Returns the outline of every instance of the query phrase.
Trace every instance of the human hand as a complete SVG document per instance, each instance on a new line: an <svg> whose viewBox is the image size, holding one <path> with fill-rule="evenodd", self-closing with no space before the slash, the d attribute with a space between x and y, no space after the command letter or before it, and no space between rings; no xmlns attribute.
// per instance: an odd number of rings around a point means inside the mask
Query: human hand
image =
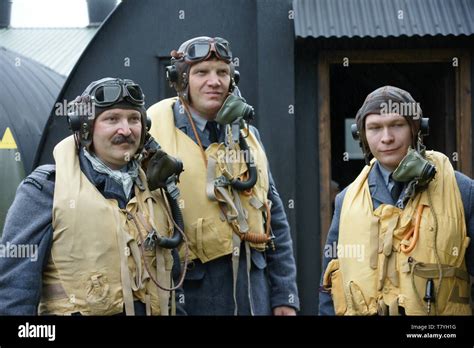
<svg viewBox="0 0 474 348"><path fill-rule="evenodd" d="M296 311L294 308L286 306L278 306L280 307L275 307L273 310L273 315L278 316L296 316Z"/></svg>

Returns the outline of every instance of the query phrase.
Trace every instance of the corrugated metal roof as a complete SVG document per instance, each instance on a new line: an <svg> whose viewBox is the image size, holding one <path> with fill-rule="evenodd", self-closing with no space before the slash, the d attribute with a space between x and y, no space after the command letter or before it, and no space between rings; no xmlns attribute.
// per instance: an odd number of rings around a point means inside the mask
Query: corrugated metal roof
<svg viewBox="0 0 474 348"><path fill-rule="evenodd" d="M84 28L14 28L0 29L0 45L12 51L17 52L42 64L54 70L64 76L68 75L91 40L97 31L99 27L86 27Z"/></svg>
<svg viewBox="0 0 474 348"><path fill-rule="evenodd" d="M472 35L474 31L474 0L293 0L293 8L295 12L295 36L303 38L310 37L381 37L396 36Z"/></svg>
<svg viewBox="0 0 474 348"><path fill-rule="evenodd" d="M65 77L48 68L43 66L37 62L1 47L0 49L0 139L4 135L7 128L9 128L19 151L27 174L31 171L37 148L46 123L54 106L60 91L65 81Z"/></svg>

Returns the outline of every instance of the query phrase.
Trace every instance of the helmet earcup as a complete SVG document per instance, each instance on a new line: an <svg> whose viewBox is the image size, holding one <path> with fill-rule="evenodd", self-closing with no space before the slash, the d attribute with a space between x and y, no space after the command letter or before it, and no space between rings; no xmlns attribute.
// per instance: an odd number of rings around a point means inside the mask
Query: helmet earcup
<svg viewBox="0 0 474 348"><path fill-rule="evenodd" d="M351 125L351 130L352 136L355 141L360 141L360 134L358 129L357 124L356 125L355 123Z"/></svg>
<svg viewBox="0 0 474 348"><path fill-rule="evenodd" d="M80 118L77 114L73 113L68 115L68 121L69 127L72 132L78 132L80 129L81 122Z"/></svg>
<svg viewBox="0 0 474 348"><path fill-rule="evenodd" d="M428 136L429 134L429 118L421 118L420 125L420 135L423 136Z"/></svg>
<svg viewBox="0 0 474 348"><path fill-rule="evenodd" d="M69 127L74 134L76 135L82 146L89 146L92 141L92 126L94 118L87 114L86 110L89 110L89 104L83 101L88 101L89 99L83 96L80 96L74 101L72 106L71 106L73 110L68 114L68 119Z"/></svg>
<svg viewBox="0 0 474 348"><path fill-rule="evenodd" d="M179 74L175 65L174 64L166 67L166 77L169 82L174 84L178 82Z"/></svg>

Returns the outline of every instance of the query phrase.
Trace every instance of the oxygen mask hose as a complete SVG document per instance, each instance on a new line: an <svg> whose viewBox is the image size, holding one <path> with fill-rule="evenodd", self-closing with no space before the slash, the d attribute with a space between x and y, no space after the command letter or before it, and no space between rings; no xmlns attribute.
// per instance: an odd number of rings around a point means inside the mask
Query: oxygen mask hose
<svg viewBox="0 0 474 348"><path fill-rule="evenodd" d="M183 170L183 165L180 160L167 154L153 138L148 132L145 139L144 151L145 157L142 161L142 166L146 174L149 190L152 191L159 189L164 189L168 201L172 211L172 216L179 228L184 229L183 219L177 201L179 194L179 190L176 185L179 180L179 176ZM155 231L147 236L147 243L154 246L155 244L163 248L169 249L173 249L179 246L183 240L178 228L174 228L173 237L165 237L160 235Z"/></svg>
<svg viewBox="0 0 474 348"><path fill-rule="evenodd" d="M254 119L255 115L253 107L246 103L245 99L236 95L230 94L225 101L216 116L216 122L224 126L231 125L236 123L240 124L239 141L240 150L247 156L244 156L246 165L248 170L248 178L246 181L242 181L236 178L230 181L231 186L238 191L244 191L249 190L257 183L257 169L250 151L250 149L245 139L243 132L243 128L245 128L245 124Z"/></svg>
<svg viewBox="0 0 474 348"><path fill-rule="evenodd" d="M239 139L239 144L242 151L247 154L246 159L246 165L249 172L249 176L248 180L244 181L240 181L239 179L235 178L230 182L233 188L239 191L243 191L250 190L256 184L257 180L257 169L250 151L250 149L245 139L241 133Z"/></svg>

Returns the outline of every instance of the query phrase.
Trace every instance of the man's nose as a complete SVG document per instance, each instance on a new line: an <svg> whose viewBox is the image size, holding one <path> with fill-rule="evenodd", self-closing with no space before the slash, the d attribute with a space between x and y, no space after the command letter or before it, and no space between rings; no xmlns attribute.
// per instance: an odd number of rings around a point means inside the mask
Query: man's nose
<svg viewBox="0 0 474 348"><path fill-rule="evenodd" d="M384 143L389 143L394 141L394 137L390 128L391 127L384 127L381 141Z"/></svg>
<svg viewBox="0 0 474 348"><path fill-rule="evenodd" d="M117 131L117 133L125 136L129 136L131 133L130 124L129 126L128 120L124 120L120 122L119 127Z"/></svg>
<svg viewBox="0 0 474 348"><path fill-rule="evenodd" d="M208 85L213 86L218 86L222 83L221 82L217 73L213 72L211 72L207 81Z"/></svg>

